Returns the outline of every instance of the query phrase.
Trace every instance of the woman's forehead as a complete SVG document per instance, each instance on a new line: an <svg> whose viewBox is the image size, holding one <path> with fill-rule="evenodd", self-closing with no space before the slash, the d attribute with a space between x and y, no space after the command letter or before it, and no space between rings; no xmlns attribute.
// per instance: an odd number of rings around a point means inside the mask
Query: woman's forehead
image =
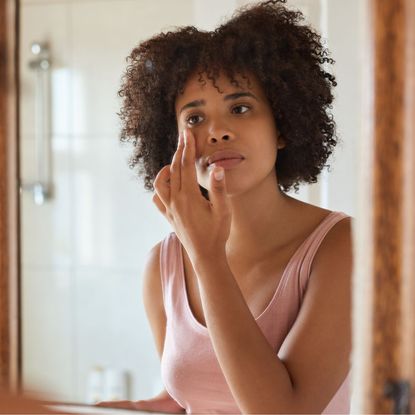
<svg viewBox="0 0 415 415"><path fill-rule="evenodd" d="M176 108L183 101L190 98L198 98L198 95L207 93L224 94L241 91L245 91L249 90L261 98L263 94L262 88L259 82L253 74L245 75L234 73L234 79L239 83L239 87L233 84L226 74L221 71L215 80L215 85L219 88L220 92L218 90L213 84L213 80L208 78L206 73L201 74L197 73L191 75L184 84L183 93L178 95L176 101Z"/></svg>

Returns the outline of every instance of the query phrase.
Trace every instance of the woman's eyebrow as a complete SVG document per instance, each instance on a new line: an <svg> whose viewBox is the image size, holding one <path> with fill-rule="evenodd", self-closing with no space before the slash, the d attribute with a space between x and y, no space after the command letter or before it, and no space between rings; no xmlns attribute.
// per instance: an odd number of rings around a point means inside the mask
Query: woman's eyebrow
<svg viewBox="0 0 415 415"><path fill-rule="evenodd" d="M259 101L257 97L253 94L249 92L238 92L230 94L229 94L224 97L224 101L230 100L234 100L243 97L249 97L253 98L258 101ZM188 108L193 108L206 105L206 101L203 99L199 100L195 100L188 103L183 106L180 110L179 114Z"/></svg>

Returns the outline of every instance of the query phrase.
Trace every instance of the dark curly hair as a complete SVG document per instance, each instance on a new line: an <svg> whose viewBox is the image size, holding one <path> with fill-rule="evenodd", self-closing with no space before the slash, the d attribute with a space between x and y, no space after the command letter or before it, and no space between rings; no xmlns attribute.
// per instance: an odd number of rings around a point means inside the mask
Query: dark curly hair
<svg viewBox="0 0 415 415"><path fill-rule="evenodd" d="M323 63L333 64L334 60L327 57L330 52L321 44L321 36L308 25L298 23L305 19L301 12L287 9L283 4L287 0L272 0L239 8L229 20L212 31L201 31L193 26L179 27L175 30L156 35L135 47L126 59L129 63L122 77L122 84L118 94L123 100L119 115L122 123L121 142L131 142L135 148L129 164L132 169L138 165L138 175L144 177L145 189L154 191L153 182L161 168L170 163L177 146L178 133L175 109L175 101L179 93L183 92L185 82L192 73L206 74L220 93L215 81L221 72L225 73L232 84L240 86L234 77L236 73L249 80L244 74L252 73L258 78L270 103L277 128L286 146L278 151L277 175L279 189L287 193L293 187L298 193L300 182L315 183L336 143L335 123L328 109L333 101L332 88L336 86L335 77L324 70ZM200 186L203 196L208 199L207 190Z"/></svg>

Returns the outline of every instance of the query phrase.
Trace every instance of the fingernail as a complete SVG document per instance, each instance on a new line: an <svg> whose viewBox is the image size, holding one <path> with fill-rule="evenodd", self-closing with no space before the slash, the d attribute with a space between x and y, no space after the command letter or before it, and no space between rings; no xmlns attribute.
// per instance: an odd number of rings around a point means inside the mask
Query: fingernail
<svg viewBox="0 0 415 415"><path fill-rule="evenodd" d="M220 168L222 169L216 170L214 171L214 175L216 180L222 180L224 176L224 169Z"/></svg>
<svg viewBox="0 0 415 415"><path fill-rule="evenodd" d="M186 128L183 132L185 146L186 145L188 144L188 137Z"/></svg>
<svg viewBox="0 0 415 415"><path fill-rule="evenodd" d="M179 147L182 140L182 133L183 135L182 131L179 135L178 139L178 143L177 147Z"/></svg>

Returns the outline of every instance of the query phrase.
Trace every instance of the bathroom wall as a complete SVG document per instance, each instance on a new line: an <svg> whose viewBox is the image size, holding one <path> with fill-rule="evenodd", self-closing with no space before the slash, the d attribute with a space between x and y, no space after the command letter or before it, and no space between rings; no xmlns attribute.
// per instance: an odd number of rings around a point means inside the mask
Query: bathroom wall
<svg viewBox="0 0 415 415"><path fill-rule="evenodd" d="M125 58L134 46L155 33L175 26L192 25L209 30L245 1L164 0L21 0L20 73L21 134L20 141L21 175L21 209L23 340L23 375L26 389L45 392L56 399L83 402L87 401L87 379L91 369L96 366L121 370L129 373L128 399L146 399L162 390L159 370L160 364L142 302L142 273L148 251L172 230L151 201L151 195L128 167L127 162L130 148L118 144L119 122L116 113L121 103L116 95L125 65ZM358 0L301 0L287 3L303 10L313 24L329 37L328 44L337 63L336 72L339 83L334 113L344 145L337 149L330 173L323 173L321 182L312 186L303 186L296 197L324 207L354 215L356 206L356 178L360 96L359 43L360 29ZM35 144L35 78L27 63L31 60L30 45L34 41L48 41L51 48L51 109L52 125L50 139L54 195L42 205L36 205L29 189L37 174Z"/></svg>

